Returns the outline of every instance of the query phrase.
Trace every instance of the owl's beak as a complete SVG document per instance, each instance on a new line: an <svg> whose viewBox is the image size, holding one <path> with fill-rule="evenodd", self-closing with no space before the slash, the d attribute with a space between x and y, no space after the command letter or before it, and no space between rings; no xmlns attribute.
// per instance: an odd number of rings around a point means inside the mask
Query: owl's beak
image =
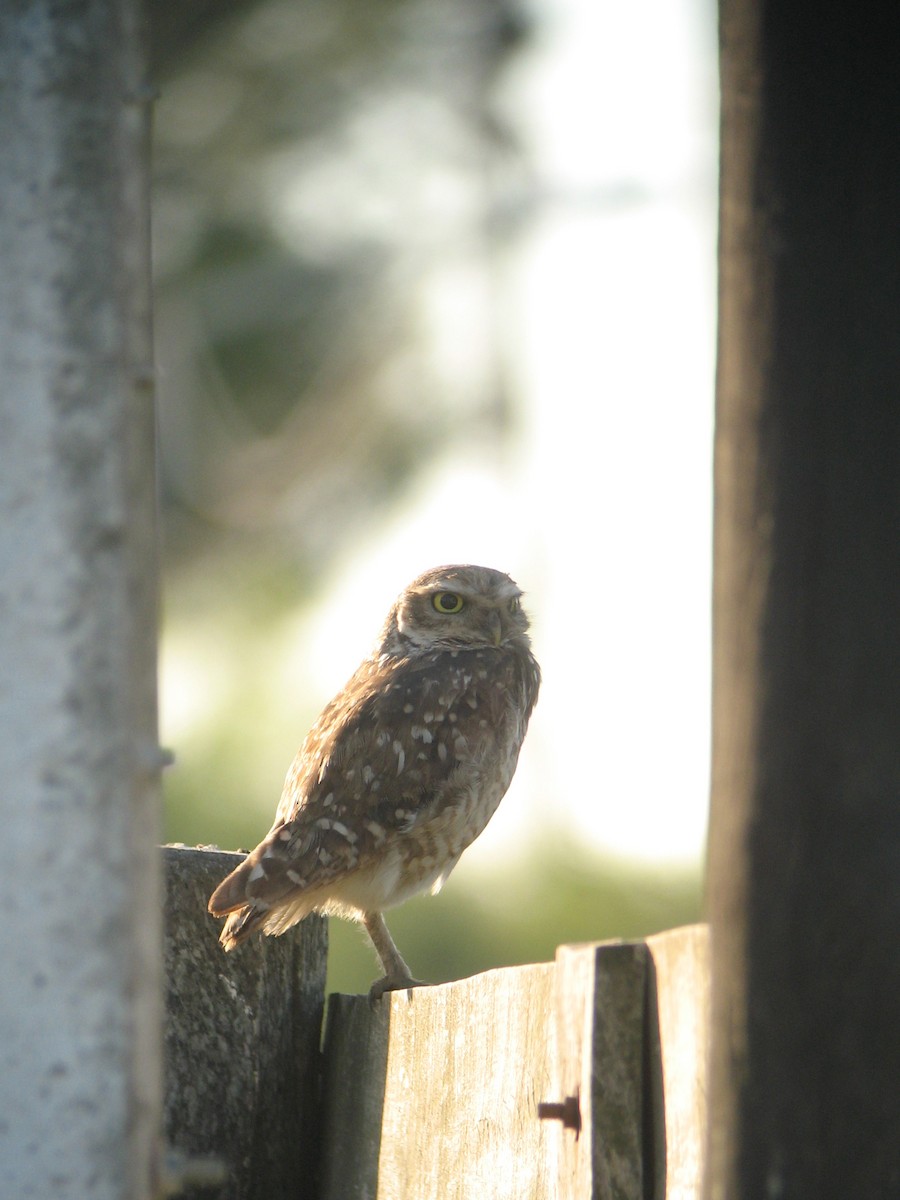
<svg viewBox="0 0 900 1200"><path fill-rule="evenodd" d="M498 610L492 609L488 614L486 625L486 631L490 639L494 645L499 647L502 641L503 635L503 626L501 614Z"/></svg>

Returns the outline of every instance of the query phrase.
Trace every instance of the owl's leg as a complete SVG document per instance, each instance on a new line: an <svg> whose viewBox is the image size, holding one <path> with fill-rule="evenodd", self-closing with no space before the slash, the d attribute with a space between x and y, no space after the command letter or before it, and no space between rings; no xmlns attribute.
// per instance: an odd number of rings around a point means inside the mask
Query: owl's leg
<svg viewBox="0 0 900 1200"><path fill-rule="evenodd" d="M413 978L407 965L400 954L389 932L382 913L378 912L363 913L363 921L366 929L385 970L385 976L373 983L369 991L369 1001L374 1004L385 992L396 990L410 989L417 986L422 986L422 982Z"/></svg>

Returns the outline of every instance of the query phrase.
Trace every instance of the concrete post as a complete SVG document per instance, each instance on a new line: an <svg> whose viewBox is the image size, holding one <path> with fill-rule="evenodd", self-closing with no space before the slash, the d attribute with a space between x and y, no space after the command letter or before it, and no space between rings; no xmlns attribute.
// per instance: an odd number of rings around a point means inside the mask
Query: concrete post
<svg viewBox="0 0 900 1200"><path fill-rule="evenodd" d="M157 775L160 764L155 723L156 544L154 510L154 428L149 311L146 103L136 0L13 0L0 6L0 780L0 827L3 831L4 907L0 951L0 1193L3 1200L139 1200L152 1194L160 1115L161 912L158 876Z"/></svg>

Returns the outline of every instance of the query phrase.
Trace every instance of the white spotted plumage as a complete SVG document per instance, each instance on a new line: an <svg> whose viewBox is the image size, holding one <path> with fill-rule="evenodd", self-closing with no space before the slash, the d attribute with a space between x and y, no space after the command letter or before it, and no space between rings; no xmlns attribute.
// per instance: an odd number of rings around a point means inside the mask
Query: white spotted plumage
<svg viewBox="0 0 900 1200"><path fill-rule="evenodd" d="M373 985L372 995L415 983L392 941L380 913L416 893L441 886L468 845L481 833L509 786L540 685L540 671L531 651L518 587L506 574L480 566L449 566L428 571L408 586L391 609L375 648L314 724L289 770L272 829L245 861L217 888L208 905L214 915L228 915L220 940L230 950L255 931L278 935L313 910L364 921L385 967L385 977Z"/></svg>

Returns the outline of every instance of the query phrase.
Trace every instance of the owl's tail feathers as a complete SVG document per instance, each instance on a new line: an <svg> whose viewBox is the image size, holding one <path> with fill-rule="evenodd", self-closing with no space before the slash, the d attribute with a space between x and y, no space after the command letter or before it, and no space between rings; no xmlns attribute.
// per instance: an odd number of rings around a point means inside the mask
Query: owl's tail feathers
<svg viewBox="0 0 900 1200"><path fill-rule="evenodd" d="M248 938L261 926L269 912L269 905L260 905L258 901L248 903L247 891L250 873L254 865L250 856L220 883L208 901L208 911L215 917L228 916L219 939L225 951L230 951Z"/></svg>
<svg viewBox="0 0 900 1200"><path fill-rule="evenodd" d="M216 887L208 902L208 911L214 916L224 916L243 908L248 903L247 888L248 878L252 865L248 857Z"/></svg>
<svg viewBox="0 0 900 1200"><path fill-rule="evenodd" d="M225 950L231 950L256 932L274 935L282 934L311 910L315 903L315 895L306 888L306 881L294 870L282 849L284 842L282 825L276 825L254 851L220 883L209 900L208 910L214 917L228 916L219 939Z"/></svg>
<svg viewBox="0 0 900 1200"><path fill-rule="evenodd" d="M243 908L230 914L220 934L219 940L225 951L230 951L246 940L259 929L268 914L268 910L256 908L246 904Z"/></svg>

